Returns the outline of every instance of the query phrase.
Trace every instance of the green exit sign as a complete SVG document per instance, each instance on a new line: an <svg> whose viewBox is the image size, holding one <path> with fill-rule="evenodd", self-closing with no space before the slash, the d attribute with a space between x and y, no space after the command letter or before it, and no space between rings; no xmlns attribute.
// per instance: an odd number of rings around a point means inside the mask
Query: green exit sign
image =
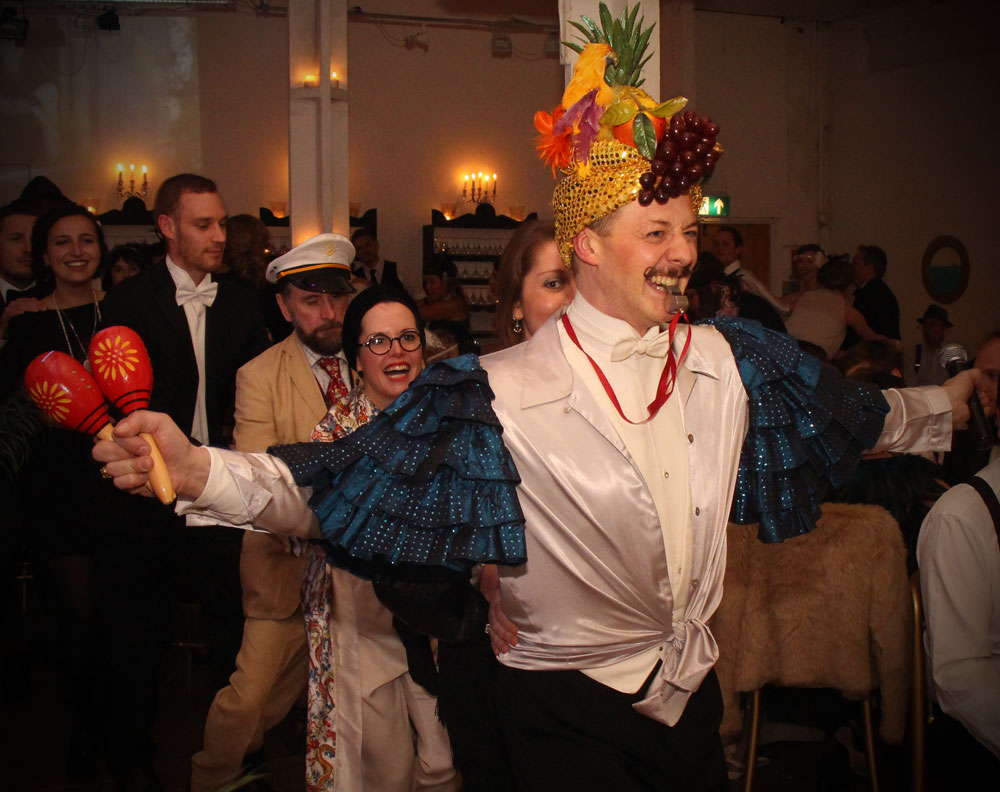
<svg viewBox="0 0 1000 792"><path fill-rule="evenodd" d="M699 211L699 216L704 217L727 217L730 213L730 199L728 195L704 195L702 201Z"/></svg>

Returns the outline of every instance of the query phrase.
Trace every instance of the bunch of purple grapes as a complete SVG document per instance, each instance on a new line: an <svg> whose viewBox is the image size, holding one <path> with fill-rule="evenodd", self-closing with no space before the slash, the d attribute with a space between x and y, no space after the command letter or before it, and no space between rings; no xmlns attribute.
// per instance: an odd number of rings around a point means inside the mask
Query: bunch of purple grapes
<svg viewBox="0 0 1000 792"><path fill-rule="evenodd" d="M669 127L658 144L649 171L640 176L640 191L638 197L639 205L648 206L654 200L662 204L686 191L702 178L712 174L722 149L716 149L716 139L720 126L707 117L700 117L691 109L682 114L678 113L671 117Z"/></svg>

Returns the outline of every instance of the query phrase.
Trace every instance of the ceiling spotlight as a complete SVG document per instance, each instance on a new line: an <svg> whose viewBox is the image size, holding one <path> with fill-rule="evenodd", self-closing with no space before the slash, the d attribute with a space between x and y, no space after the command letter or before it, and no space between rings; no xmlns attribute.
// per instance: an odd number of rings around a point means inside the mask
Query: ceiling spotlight
<svg viewBox="0 0 1000 792"><path fill-rule="evenodd" d="M510 58L512 55L512 42L510 36L506 34L494 33L491 42L492 56L496 58Z"/></svg>
<svg viewBox="0 0 1000 792"><path fill-rule="evenodd" d="M120 27L119 18L114 8L108 6L101 14L97 16L96 21L98 30L113 31L119 31Z"/></svg>

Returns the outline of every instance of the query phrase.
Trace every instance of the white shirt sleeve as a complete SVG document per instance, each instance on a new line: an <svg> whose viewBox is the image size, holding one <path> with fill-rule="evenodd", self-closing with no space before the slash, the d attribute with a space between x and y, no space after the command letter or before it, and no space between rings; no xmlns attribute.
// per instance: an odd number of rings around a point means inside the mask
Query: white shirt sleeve
<svg viewBox="0 0 1000 792"><path fill-rule="evenodd" d="M211 468L205 488L195 500L179 498L176 507L177 514L185 516L189 525L224 525L238 528L305 537L320 536L318 522L308 505L312 487L297 487L290 471L280 459L263 453L246 453L209 447Z"/></svg>
<svg viewBox="0 0 1000 792"><path fill-rule="evenodd" d="M882 392L890 407L881 436L872 450L900 452L947 451L951 449L952 431L951 406L947 395L942 388L935 386L927 386L916 388L893 389Z"/></svg>

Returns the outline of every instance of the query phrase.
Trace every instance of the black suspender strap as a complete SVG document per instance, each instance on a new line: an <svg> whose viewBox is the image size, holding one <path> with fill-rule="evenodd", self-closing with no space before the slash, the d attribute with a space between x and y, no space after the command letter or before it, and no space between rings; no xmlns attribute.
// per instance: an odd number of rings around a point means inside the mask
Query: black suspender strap
<svg viewBox="0 0 1000 792"><path fill-rule="evenodd" d="M973 476L966 482L971 486L975 488L984 501L991 515L998 538L998 542L1000 542L1000 501L994 491L985 480L978 476Z"/></svg>

